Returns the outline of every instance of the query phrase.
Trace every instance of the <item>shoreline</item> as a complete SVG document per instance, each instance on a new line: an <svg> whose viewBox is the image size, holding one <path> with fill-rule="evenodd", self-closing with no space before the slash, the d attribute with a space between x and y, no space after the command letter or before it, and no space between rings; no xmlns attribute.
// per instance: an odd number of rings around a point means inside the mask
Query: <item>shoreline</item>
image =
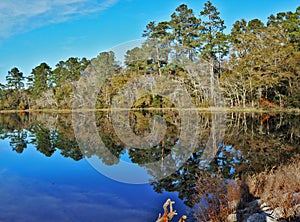
<svg viewBox="0 0 300 222"><path fill-rule="evenodd" d="M14 110L0 110L0 113L22 113L45 112L61 113L84 112L98 112L121 111L154 111L175 110L191 111L210 112L226 112L249 113L289 113L300 114L300 108L267 108L269 109L261 108L243 108L239 107L235 108L223 107L197 108L182 108L180 109L172 107L168 108L160 108L151 107L147 108L120 108L114 109L110 108L96 109L89 109L85 108L81 109L36 109Z"/></svg>

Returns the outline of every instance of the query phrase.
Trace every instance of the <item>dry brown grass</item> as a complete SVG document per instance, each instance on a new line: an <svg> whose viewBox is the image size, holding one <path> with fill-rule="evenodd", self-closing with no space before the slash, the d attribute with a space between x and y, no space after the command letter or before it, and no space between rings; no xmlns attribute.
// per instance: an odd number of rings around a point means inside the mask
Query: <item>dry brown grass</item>
<svg viewBox="0 0 300 222"><path fill-rule="evenodd" d="M248 203L254 199L252 198L260 199L271 209L280 209L282 218L290 219L294 218L300 203L300 169L299 154L290 164L279 166L271 170L267 170L263 172L243 179L239 179L234 182L227 181L219 175L211 175L205 171L198 179L197 184L198 194L194 197L199 199L203 204L196 204L194 215L195 220L199 222L206 221L216 222L227 221L228 215L234 212L239 208L243 208L243 205Z"/></svg>
<svg viewBox="0 0 300 222"><path fill-rule="evenodd" d="M194 207L194 219L199 222L207 221L214 222L227 221L228 215L232 213L239 205L241 200L245 198L245 191L248 192L244 188L243 181L230 181L226 180L221 176L217 174L212 175L204 171L200 178L198 176L197 184L198 194L194 197L201 200L201 203L196 204L196 207Z"/></svg>
<svg viewBox="0 0 300 222"><path fill-rule="evenodd" d="M263 172L259 174L248 177L247 182L249 188L249 192L254 196L261 199L268 204L270 208L274 209L278 207L282 208L282 213L283 217L288 218L293 217L295 213L296 204L300 204L300 164L299 160L300 156L297 156L291 164L287 165L280 166L275 169Z"/></svg>

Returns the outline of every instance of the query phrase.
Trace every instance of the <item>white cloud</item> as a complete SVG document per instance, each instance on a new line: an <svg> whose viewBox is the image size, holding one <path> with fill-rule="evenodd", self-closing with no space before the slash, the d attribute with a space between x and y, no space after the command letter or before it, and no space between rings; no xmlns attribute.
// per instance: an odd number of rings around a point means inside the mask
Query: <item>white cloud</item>
<svg viewBox="0 0 300 222"><path fill-rule="evenodd" d="M157 216L152 214L153 206L141 198L137 203L118 195L119 194L101 191L101 186L97 189L87 189L83 187L77 186L58 184L52 184L48 182L25 177L13 176L9 172L0 174L0 221L28 221L32 222L39 221L47 222L60 221L68 222L85 221L107 221L130 222L135 222L146 221L140 218L154 218Z"/></svg>
<svg viewBox="0 0 300 222"><path fill-rule="evenodd" d="M17 33L24 32L31 30L35 28L54 23L58 23L62 22L67 21L76 17L85 15L105 10L115 4L119 0L1 0L0 5L0 37L7 37Z"/></svg>

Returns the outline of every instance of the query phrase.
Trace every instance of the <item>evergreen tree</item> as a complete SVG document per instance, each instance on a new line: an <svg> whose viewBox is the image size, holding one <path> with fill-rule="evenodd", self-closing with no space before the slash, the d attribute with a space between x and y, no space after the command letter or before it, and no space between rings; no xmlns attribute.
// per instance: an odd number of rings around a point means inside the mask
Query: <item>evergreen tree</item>
<svg viewBox="0 0 300 222"><path fill-rule="evenodd" d="M32 68L31 76L30 76L27 78L30 85L30 91L33 93L35 97L39 98L42 94L42 93L46 91L51 87L51 83L50 80L52 76L52 74L51 67L47 64L44 62L38 66L33 69Z"/></svg>
<svg viewBox="0 0 300 222"><path fill-rule="evenodd" d="M59 87L67 82L71 82L79 80L80 77L83 73L86 67L89 65L90 61L85 58L80 59L74 57L70 57L69 59L65 61L61 61L56 64L56 67L53 71L53 81L55 85L55 86Z"/></svg>
<svg viewBox="0 0 300 222"><path fill-rule="evenodd" d="M7 86L9 88L17 91L23 88L24 86L24 82L23 82L25 78L23 75L23 73L19 71L20 70L16 67L15 67L8 71L8 75L6 76Z"/></svg>
<svg viewBox="0 0 300 222"><path fill-rule="evenodd" d="M297 50L300 50L300 5L296 10L295 12L290 12L292 11L287 12L283 12L277 13L277 15L276 16L272 15L268 18L267 26L276 26L281 27L288 33L290 41L296 46Z"/></svg>
<svg viewBox="0 0 300 222"><path fill-rule="evenodd" d="M222 58L228 53L228 39L224 32L225 28L224 21L220 18L220 14L215 6L209 1L204 5L204 9L200 12L201 24L201 55L206 59L207 59L216 66L218 67L219 76L221 74L220 71L221 71L220 66Z"/></svg>
<svg viewBox="0 0 300 222"><path fill-rule="evenodd" d="M175 12L171 16L170 26L172 29L172 38L174 45L177 49L182 59L186 58L192 60L196 50L199 45L199 20L195 16L193 10L189 8L184 4L183 4L176 8Z"/></svg>

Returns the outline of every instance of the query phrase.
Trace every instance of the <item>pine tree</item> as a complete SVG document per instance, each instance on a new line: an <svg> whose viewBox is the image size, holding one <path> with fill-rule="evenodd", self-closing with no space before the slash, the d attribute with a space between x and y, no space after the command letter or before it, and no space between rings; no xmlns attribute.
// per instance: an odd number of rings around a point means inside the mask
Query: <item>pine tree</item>
<svg viewBox="0 0 300 222"><path fill-rule="evenodd" d="M183 4L176 8L174 13L171 16L170 27L172 30L172 38L173 44L177 50L177 54L181 55L181 60L188 59L193 60L197 50L199 46L199 20L195 16L193 10L189 8L184 4Z"/></svg>
<svg viewBox="0 0 300 222"><path fill-rule="evenodd" d="M8 71L8 75L6 76L7 86L7 87L17 91L23 88L24 86L24 82L23 82L25 78L23 75L23 73L19 71L20 70L16 67L15 67Z"/></svg>
<svg viewBox="0 0 300 222"><path fill-rule="evenodd" d="M228 39L224 32L226 27L223 20L219 16L220 14L215 6L214 7L209 0L204 6L203 10L200 13L201 37L200 42L201 40L201 54L204 58L209 60L218 66L218 71L220 71L220 64L222 59L228 52Z"/></svg>
<svg viewBox="0 0 300 222"><path fill-rule="evenodd" d="M30 76L27 78L30 85L30 89L32 93L33 93L35 97L39 98L42 94L44 92L51 86L49 81L51 77L52 73L51 68L49 65L44 62L38 66L33 69L32 68L31 76Z"/></svg>

